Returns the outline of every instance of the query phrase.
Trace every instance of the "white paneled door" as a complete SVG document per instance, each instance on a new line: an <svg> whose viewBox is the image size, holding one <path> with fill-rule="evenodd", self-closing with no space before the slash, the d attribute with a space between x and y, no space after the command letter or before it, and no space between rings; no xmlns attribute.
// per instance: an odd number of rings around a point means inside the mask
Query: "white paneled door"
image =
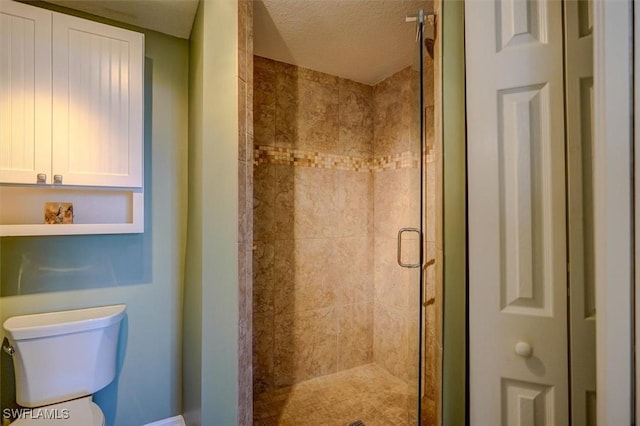
<svg viewBox="0 0 640 426"><path fill-rule="evenodd" d="M465 2L466 32L469 205L470 389L470 417L472 426L567 425L569 420L565 179L565 161L562 2L550 0L506 0L500 1L470 0Z"/></svg>

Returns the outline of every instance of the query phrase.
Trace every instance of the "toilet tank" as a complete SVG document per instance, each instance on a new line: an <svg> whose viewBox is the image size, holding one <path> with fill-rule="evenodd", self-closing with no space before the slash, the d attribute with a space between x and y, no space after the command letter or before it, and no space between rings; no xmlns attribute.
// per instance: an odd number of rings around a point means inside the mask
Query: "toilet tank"
<svg viewBox="0 0 640 426"><path fill-rule="evenodd" d="M23 407L38 407L68 400L92 394L109 384L115 378L117 347L120 324L126 308L125 304L11 317L5 321L4 326L10 344L15 350L12 356L14 365L16 388L16 402Z"/></svg>

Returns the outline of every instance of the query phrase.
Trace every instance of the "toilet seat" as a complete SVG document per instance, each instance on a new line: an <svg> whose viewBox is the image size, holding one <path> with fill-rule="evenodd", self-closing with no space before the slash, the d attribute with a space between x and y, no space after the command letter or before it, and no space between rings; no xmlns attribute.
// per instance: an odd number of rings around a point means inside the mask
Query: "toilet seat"
<svg viewBox="0 0 640 426"><path fill-rule="evenodd" d="M103 414L99 407L91 400L91 395L78 399L31 409L31 414L28 413L11 424L11 426L105 426L105 419Z"/></svg>

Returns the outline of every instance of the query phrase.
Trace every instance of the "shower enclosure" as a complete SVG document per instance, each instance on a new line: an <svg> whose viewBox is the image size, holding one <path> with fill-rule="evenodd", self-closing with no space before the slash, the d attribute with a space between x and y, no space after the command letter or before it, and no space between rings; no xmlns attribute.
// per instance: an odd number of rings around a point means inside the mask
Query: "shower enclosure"
<svg viewBox="0 0 640 426"><path fill-rule="evenodd" d="M258 56L254 57L254 213L253 352L254 424L385 425L437 424L440 389L441 258L439 254L438 193L440 163L434 128L434 72L433 47L435 18L420 11L415 19L416 32L414 61L376 84L369 85Z"/></svg>

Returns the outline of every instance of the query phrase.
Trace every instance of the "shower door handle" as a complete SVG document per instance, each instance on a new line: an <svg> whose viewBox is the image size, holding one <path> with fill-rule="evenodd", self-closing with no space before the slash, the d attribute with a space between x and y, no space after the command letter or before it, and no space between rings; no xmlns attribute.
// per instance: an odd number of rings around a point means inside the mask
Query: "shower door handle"
<svg viewBox="0 0 640 426"><path fill-rule="evenodd" d="M419 245L421 242L421 233L419 229L415 228L401 228L398 232L397 241L398 239L397 248L397 261L399 266L406 268L419 268L421 263L402 263L402 234L406 232L414 232L418 234Z"/></svg>

